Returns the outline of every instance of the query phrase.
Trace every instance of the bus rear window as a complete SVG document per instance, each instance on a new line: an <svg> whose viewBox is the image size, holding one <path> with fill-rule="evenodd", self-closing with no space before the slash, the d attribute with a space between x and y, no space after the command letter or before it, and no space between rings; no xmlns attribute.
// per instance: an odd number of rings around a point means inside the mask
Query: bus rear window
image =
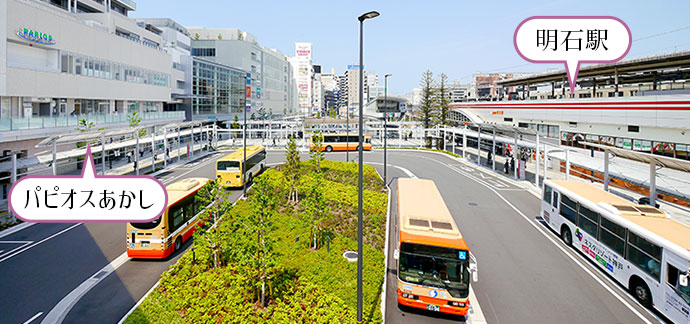
<svg viewBox="0 0 690 324"><path fill-rule="evenodd" d="M239 171L240 167L240 162L238 161L219 161L217 164L217 170L220 171Z"/></svg>
<svg viewBox="0 0 690 324"><path fill-rule="evenodd" d="M156 228L160 223L161 221L161 217L159 217L154 220L150 222L142 223L130 223L131 226L137 229L144 230L148 230Z"/></svg>

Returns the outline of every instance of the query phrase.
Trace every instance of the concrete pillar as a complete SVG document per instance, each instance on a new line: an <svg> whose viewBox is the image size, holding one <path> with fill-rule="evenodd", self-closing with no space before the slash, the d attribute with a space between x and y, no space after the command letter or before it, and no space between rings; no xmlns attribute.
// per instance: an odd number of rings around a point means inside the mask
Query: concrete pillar
<svg viewBox="0 0 690 324"><path fill-rule="evenodd" d="M466 159L466 149L467 143L466 138L467 126L465 125L463 129L463 151L462 158L465 159Z"/></svg>
<svg viewBox="0 0 690 324"><path fill-rule="evenodd" d="M539 160L540 156L539 151L539 133L537 133L537 144L536 148L537 154L534 156L536 157L535 162L534 160L536 166L534 169L534 184L538 189L539 187ZM525 168L527 168L527 164L525 164ZM526 171L525 174L527 174Z"/></svg>
<svg viewBox="0 0 690 324"><path fill-rule="evenodd" d="M57 164L56 153L56 140L58 139L54 139L52 143L52 171L53 175L57 175L57 167L56 162Z"/></svg>
<svg viewBox="0 0 690 324"><path fill-rule="evenodd" d="M135 160L134 158L135 164L135 174L138 175L139 175L140 162L139 157L139 137L140 139L139 133L140 132L136 131L136 137L135 156Z"/></svg>
<svg viewBox="0 0 690 324"><path fill-rule="evenodd" d="M518 180L518 163L519 165L518 158L518 150L519 152L518 145L518 131L514 129L514 141L513 154L512 158L514 163L514 168L513 173L515 181L516 180Z"/></svg>
<svg viewBox="0 0 690 324"><path fill-rule="evenodd" d="M604 189L605 191L609 191L609 151L605 149L604 154Z"/></svg>
<svg viewBox="0 0 690 324"><path fill-rule="evenodd" d="M570 167L569 153L569 149L567 147L565 150L566 168L566 172L565 179L567 180L569 179ZM559 167L560 169L560 166Z"/></svg>
<svg viewBox="0 0 690 324"><path fill-rule="evenodd" d="M496 149L495 151L496 141L496 132L495 128L493 128L492 135L492 149L491 153L493 157L492 160L492 170L495 171L495 157Z"/></svg>
<svg viewBox="0 0 690 324"><path fill-rule="evenodd" d="M102 145L101 155L102 165L101 170L101 175L105 175L105 151L105 136L103 132L101 135L101 147Z"/></svg>
<svg viewBox="0 0 690 324"><path fill-rule="evenodd" d="M650 205L652 206L656 206L656 161L657 160L653 159L650 163L650 173L649 188L649 197Z"/></svg>
<svg viewBox="0 0 690 324"><path fill-rule="evenodd" d="M477 141L477 147L478 153L477 164L480 165L481 165L481 128L482 127L478 126Z"/></svg>
<svg viewBox="0 0 690 324"><path fill-rule="evenodd" d="M615 97L618 97L619 87L619 82L617 70L617 66L615 69L614 67L614 75L615 93Z"/></svg>
<svg viewBox="0 0 690 324"><path fill-rule="evenodd" d="M18 176L17 171L17 153L12 153L11 162L12 162L12 166L11 181L13 185L17 180Z"/></svg>
<svg viewBox="0 0 690 324"><path fill-rule="evenodd" d="M165 127L163 128L164 132L164 137L163 141L164 147L164 158L163 160L164 168L167 168L168 152L167 132L167 127Z"/></svg>
<svg viewBox="0 0 690 324"><path fill-rule="evenodd" d="M181 127L177 126L177 131L178 135L177 142L178 160L178 162L180 161L181 157L181 149L180 151L181 143L181 135L180 128Z"/></svg>
<svg viewBox="0 0 690 324"><path fill-rule="evenodd" d="M155 133L156 131L155 124L152 128L152 139L151 143L152 147L152 170L156 171L155 170L155 164L156 162L154 158L156 154L155 139Z"/></svg>
<svg viewBox="0 0 690 324"><path fill-rule="evenodd" d="M451 142L452 150L453 154L455 154L455 128L453 128L451 132L452 132L452 138Z"/></svg>
<svg viewBox="0 0 690 324"><path fill-rule="evenodd" d="M543 164L544 162L543 169L543 177L545 181L547 178L547 170L548 152L548 147L545 143L544 146L544 159Z"/></svg>

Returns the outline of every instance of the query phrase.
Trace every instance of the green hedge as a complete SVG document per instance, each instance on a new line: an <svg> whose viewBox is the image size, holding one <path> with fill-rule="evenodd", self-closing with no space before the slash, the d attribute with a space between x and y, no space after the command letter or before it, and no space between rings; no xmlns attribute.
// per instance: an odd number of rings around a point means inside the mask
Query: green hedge
<svg viewBox="0 0 690 324"><path fill-rule="evenodd" d="M328 207L328 215L321 223L325 235L331 239L317 250L311 248L311 226L302 204L287 201L289 182L280 168L268 170L260 176L266 178L278 203L273 220L274 253L276 265L269 288L274 296L266 308L257 307L253 282L258 275L253 270L238 263L211 270L201 258L209 257L197 252L195 263L190 253L186 254L162 276L160 284L128 318L124 323L355 323L357 305L356 290L356 262L351 263L342 257L343 251L357 251L356 229L357 223L357 164L323 160L321 167L324 178L322 188ZM384 185L373 167L365 166L364 218L365 232L363 309L365 321L369 323L381 323L380 305L385 263L383 252L387 198ZM297 185L300 196L306 193L315 180L315 165L308 161L301 164L301 176ZM251 191L248 201L239 201L231 212L241 216L250 213ZM230 219L242 219L235 217L226 217Z"/></svg>

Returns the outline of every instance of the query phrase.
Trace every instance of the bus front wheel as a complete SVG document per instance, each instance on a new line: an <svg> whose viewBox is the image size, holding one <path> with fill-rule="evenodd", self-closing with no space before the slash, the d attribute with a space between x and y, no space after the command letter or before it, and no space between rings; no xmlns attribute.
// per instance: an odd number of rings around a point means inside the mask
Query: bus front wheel
<svg viewBox="0 0 690 324"><path fill-rule="evenodd" d="M571 246L572 244L572 235L568 227L564 226L561 229L561 237L563 241L566 245Z"/></svg>
<svg viewBox="0 0 690 324"><path fill-rule="evenodd" d="M174 251L179 251L181 249L182 241L182 237L180 236L179 235L175 241L174 246Z"/></svg>
<svg viewBox="0 0 690 324"><path fill-rule="evenodd" d="M651 293L648 287L644 281L640 278L634 277L631 281L630 289L635 298L644 306L648 308L652 307L652 298Z"/></svg>
<svg viewBox="0 0 690 324"><path fill-rule="evenodd" d="M328 152L332 152L333 150L332 146L326 146L325 151Z"/></svg>

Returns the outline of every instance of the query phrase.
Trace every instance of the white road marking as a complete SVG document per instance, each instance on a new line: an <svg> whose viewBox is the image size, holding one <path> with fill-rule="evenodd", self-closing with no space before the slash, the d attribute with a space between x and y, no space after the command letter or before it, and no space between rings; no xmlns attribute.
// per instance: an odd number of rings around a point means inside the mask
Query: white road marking
<svg viewBox="0 0 690 324"><path fill-rule="evenodd" d="M0 259L0 263L7 260L8 259L28 250L44 242L64 233L76 227L81 225L83 223L77 223L52 235L37 242L24 247L16 252L10 253L6 256L4 256Z"/></svg>
<svg viewBox="0 0 690 324"><path fill-rule="evenodd" d="M417 177L417 176L407 169L402 167L389 164L389 166L391 166L397 168L406 174L408 177L416 179ZM365 164L370 164L383 165L383 163L375 162L365 162Z"/></svg>
<svg viewBox="0 0 690 324"><path fill-rule="evenodd" d="M468 317L469 319L467 323L478 324L485 324L487 323L480 305L477 299L473 289L470 284L469 301L469 306Z"/></svg>
<svg viewBox="0 0 690 324"><path fill-rule="evenodd" d="M557 247L582 269L598 282L602 286L614 296L644 322L648 324L653 324L648 320L629 303L618 294L587 268L583 264L564 248L555 241L554 241L552 237L543 231L543 229L533 222L522 212L496 190L479 179L456 168L451 165L438 161L430 159L444 165L452 170L465 176L483 185L493 192L530 224Z"/></svg>
<svg viewBox="0 0 690 324"><path fill-rule="evenodd" d="M34 320L39 317L44 313L42 312L40 312L36 314L32 317L23 323L24 324L28 324L32 322Z"/></svg>
<svg viewBox="0 0 690 324"><path fill-rule="evenodd" d="M25 222L11 227L0 232L0 238L4 237L19 231L27 228L36 224L38 223L31 223Z"/></svg>
<svg viewBox="0 0 690 324"><path fill-rule="evenodd" d="M53 307L40 324L46 324L61 323L72 308L80 299L84 295L93 287L129 260L126 252L125 252L103 268L97 272L68 294Z"/></svg>
<svg viewBox="0 0 690 324"><path fill-rule="evenodd" d="M8 255L19 249L20 249L34 242L32 241L0 241L0 244L22 244L15 248L5 252L5 250L0 250L0 258L2 258L6 255Z"/></svg>

